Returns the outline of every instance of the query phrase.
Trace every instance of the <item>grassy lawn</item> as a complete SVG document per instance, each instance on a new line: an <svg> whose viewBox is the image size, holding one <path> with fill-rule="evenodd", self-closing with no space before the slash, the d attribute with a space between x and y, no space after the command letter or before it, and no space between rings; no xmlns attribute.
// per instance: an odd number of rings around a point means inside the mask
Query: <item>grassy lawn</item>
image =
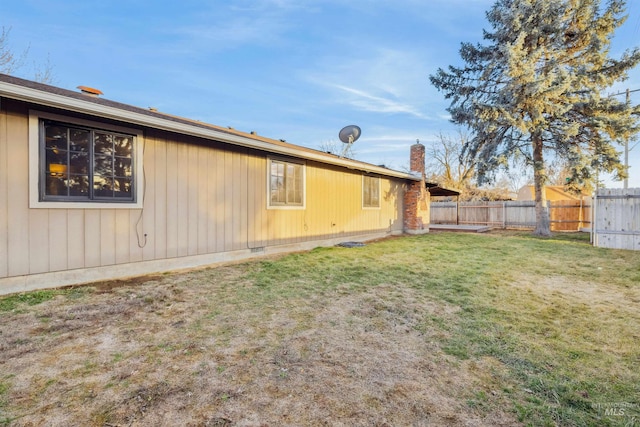
<svg viewBox="0 0 640 427"><path fill-rule="evenodd" d="M33 292L0 298L0 425L83 425L106 426L142 425L245 426L278 425L452 425L613 426L640 425L640 253L593 248L584 234L559 234L547 240L516 232L494 232L487 234L432 233L427 235L385 239L359 248L319 248L312 251L222 267L70 289Z"/></svg>

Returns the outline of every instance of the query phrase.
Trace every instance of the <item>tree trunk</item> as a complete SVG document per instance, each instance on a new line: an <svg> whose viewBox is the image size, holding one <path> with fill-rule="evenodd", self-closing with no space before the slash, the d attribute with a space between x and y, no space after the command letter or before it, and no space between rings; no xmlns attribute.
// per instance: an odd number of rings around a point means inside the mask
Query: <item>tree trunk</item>
<svg viewBox="0 0 640 427"><path fill-rule="evenodd" d="M540 133L535 133L532 138L533 150L534 176L536 226L533 235L542 236L546 237L551 236L549 210L546 198L545 185L547 180L546 171L543 155L543 142Z"/></svg>

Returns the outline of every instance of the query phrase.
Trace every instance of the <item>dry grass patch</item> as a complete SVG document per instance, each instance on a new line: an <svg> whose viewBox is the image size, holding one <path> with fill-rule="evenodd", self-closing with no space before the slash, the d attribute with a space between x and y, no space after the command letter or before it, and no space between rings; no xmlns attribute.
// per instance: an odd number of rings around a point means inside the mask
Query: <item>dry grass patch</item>
<svg viewBox="0 0 640 427"><path fill-rule="evenodd" d="M637 406L639 375L636 371L640 325L636 276L640 278L640 255L632 253L595 250L576 238L541 240L515 233L499 233L481 236L441 234L385 240L355 249L329 248L221 268L148 278L126 283L112 282L79 289L49 291L0 298L2 325L0 336L0 424L21 426L52 425L136 426L141 425L242 426L281 425L463 425L625 425L633 416L614 416L597 406L621 401ZM567 256L577 268L565 269Z"/></svg>
<svg viewBox="0 0 640 427"><path fill-rule="evenodd" d="M425 326L425 318L453 318L458 308L434 301L415 289L401 285L360 286L355 292L352 284L341 284L312 295L305 289L303 297L288 289L269 289L250 278L256 266L249 264L187 274L140 284L84 293L83 297L71 299L63 292L38 306L20 306L19 312L4 314L0 369L5 397L3 411L5 422L14 425L62 425L404 425L433 423L451 425L510 425L515 421L507 411L484 414L467 405L463 397L478 383L479 367L472 368L441 351L439 342L447 333L434 326Z"/></svg>

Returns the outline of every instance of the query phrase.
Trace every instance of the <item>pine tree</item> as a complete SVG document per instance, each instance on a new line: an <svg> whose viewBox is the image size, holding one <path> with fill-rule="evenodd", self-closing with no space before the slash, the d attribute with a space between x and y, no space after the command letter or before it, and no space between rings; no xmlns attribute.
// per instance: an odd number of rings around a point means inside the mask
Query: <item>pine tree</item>
<svg viewBox="0 0 640 427"><path fill-rule="evenodd" d="M490 180L498 168L507 165L509 158L522 155L534 173L537 226L533 234L550 236L550 222L544 189L546 178L546 158L555 156L571 166L571 181L575 186L582 180L591 178L595 170L608 171L622 178L626 173L614 145L624 138L634 136L639 130L636 116L638 109L604 95L604 90L627 77L627 72L640 62L640 49L627 50L620 59L609 58L609 48L614 31L626 21L624 0L609 0L602 11L600 0L498 0L486 14L493 31L484 31L485 44L462 43L459 53L466 66L460 67L450 66L447 71L440 69L430 77L431 83L451 100L449 110L453 122L469 127L472 137L463 149L477 159L477 173L480 180Z"/></svg>

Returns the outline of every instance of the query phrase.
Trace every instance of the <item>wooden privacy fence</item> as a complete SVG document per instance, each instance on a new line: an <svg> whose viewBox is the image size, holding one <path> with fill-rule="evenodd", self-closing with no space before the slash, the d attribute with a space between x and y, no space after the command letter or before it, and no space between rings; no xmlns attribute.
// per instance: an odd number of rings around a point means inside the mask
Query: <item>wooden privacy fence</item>
<svg viewBox="0 0 640 427"><path fill-rule="evenodd" d="M482 201L474 202L431 202L430 217L432 224L485 225L499 228L520 229L534 229L536 224L534 201L502 201L496 202ZM547 202L550 210L551 227L552 231L577 231L583 228L591 228L591 198L583 201L565 200Z"/></svg>
<svg viewBox="0 0 640 427"><path fill-rule="evenodd" d="M592 237L594 246L609 248L622 249L640 250L640 187L631 189L599 189L595 199L595 229Z"/></svg>

